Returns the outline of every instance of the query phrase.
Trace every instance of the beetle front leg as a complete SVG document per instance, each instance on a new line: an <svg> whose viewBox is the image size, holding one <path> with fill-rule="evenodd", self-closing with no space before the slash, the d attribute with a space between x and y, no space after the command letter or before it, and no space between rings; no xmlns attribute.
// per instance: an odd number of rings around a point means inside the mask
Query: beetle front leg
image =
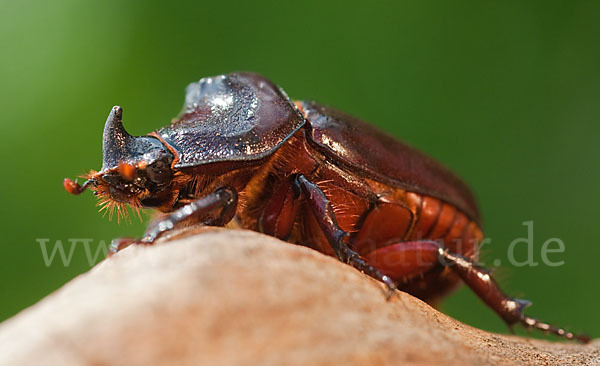
<svg viewBox="0 0 600 366"><path fill-rule="evenodd" d="M108 257L110 257L118 252L123 249L133 244L139 243L139 239L137 239L126 237L121 237L112 240L108 249L107 256Z"/></svg>
<svg viewBox="0 0 600 366"><path fill-rule="evenodd" d="M233 188L224 187L208 195L191 202L158 221L148 228L142 238L138 240L124 239L116 239L111 244L109 255L111 255L123 248L132 244L151 244L162 235L167 232L174 229L178 224L185 220L197 215L206 215L215 213L218 210L222 210L216 215L203 223L214 226L222 226L228 223L232 219L235 214L237 205L237 193Z"/></svg>
<svg viewBox="0 0 600 366"><path fill-rule="evenodd" d="M205 224L216 226L223 226L233 218L237 204L237 195L236 191L230 188L221 188L215 192L191 202L175 211L148 228L141 242L149 244L153 242L164 233L174 229L177 224L195 215L209 214L213 213L217 210L222 210L217 217L205 222Z"/></svg>
<svg viewBox="0 0 600 366"><path fill-rule="evenodd" d="M385 275L365 261L358 253L354 251L347 245L345 241L349 234L340 228L338 224L330 202L320 188L315 184L309 181L305 176L300 174L296 178L296 183L304 194L306 199L322 230L339 260L380 281L386 285L388 290L387 297L390 298L394 293L397 287L393 280L389 276Z"/></svg>

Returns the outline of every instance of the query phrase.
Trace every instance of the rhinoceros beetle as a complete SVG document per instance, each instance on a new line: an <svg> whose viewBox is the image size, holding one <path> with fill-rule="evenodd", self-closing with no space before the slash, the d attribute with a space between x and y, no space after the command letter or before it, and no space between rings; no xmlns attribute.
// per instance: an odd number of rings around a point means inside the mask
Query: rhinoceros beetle
<svg viewBox="0 0 600 366"><path fill-rule="evenodd" d="M183 113L168 126L139 137L129 135L122 125L122 109L117 106L111 110L104 128L102 170L88 173L82 186L67 178L63 184L69 193L78 194L90 186L108 211L126 212L126 206L155 208L164 213L163 217L148 228L144 236L134 243L150 244L163 234L184 224L224 225L234 220L242 227L306 246L335 257L385 284L390 294L399 288L429 302L445 294L462 280L510 326L517 323L583 342L589 341L587 336L574 334L525 315L523 310L529 302L506 296L487 270L476 264L478 244L483 237L477 205L468 187L453 173L427 156L351 116L311 101L292 102L283 90L264 77L251 73L233 73L204 79L187 87ZM110 249L115 252L133 241L117 241Z"/></svg>

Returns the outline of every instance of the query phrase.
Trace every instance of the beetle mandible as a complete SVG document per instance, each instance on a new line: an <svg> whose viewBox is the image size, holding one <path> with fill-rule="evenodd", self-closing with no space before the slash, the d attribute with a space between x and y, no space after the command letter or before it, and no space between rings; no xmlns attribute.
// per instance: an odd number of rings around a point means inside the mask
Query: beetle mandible
<svg viewBox="0 0 600 366"><path fill-rule="evenodd" d="M181 225L200 224L223 226L234 219L241 227L307 246L335 257L385 284L390 295L399 288L429 302L445 294L462 280L510 326L518 323L582 342L588 341L588 336L575 334L525 315L523 310L530 302L506 296L488 271L477 264L477 246L483 237L477 205L468 187L449 170L425 155L353 117L311 101L292 102L283 90L260 75L243 72L204 78L187 86L183 112L172 124L144 136L134 137L127 133L122 124L122 109L116 105L110 112L103 132L103 164L101 170L89 172L83 185L66 178L63 185L71 194L78 194L90 187L108 211L126 212L126 206L155 208L166 214L151 225L140 240L117 240L110 246L113 253L132 243L150 244L163 234Z"/></svg>

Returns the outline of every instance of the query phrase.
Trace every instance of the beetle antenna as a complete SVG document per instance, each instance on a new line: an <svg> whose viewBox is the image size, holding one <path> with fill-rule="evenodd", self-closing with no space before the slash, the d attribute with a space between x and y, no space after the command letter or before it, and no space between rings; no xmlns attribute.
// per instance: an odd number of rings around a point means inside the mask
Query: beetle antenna
<svg viewBox="0 0 600 366"><path fill-rule="evenodd" d="M82 185L80 185L75 181L72 180L68 178L64 178L63 185L66 190L70 193L74 195L77 195L81 193L91 184L96 180L94 179L89 179L85 181Z"/></svg>

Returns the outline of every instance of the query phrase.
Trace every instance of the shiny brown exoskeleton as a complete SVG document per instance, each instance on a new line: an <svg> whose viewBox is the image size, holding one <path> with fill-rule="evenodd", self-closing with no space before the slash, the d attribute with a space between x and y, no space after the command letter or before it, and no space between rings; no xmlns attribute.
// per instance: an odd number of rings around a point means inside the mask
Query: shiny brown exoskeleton
<svg viewBox="0 0 600 366"><path fill-rule="evenodd" d="M105 126L103 141L103 166L99 172L90 172L82 186L68 179L63 183L69 192L77 195L90 186L107 209L126 213L125 203L135 207L153 207L166 214L148 228L143 238L132 242L151 245L160 235L179 226L196 224L223 225L234 220L242 227L313 248L337 258L385 284L391 294L397 287L429 302L446 293L462 280L510 326L518 323L584 342L588 340L586 336L574 334L524 315L523 310L529 302L505 296L488 271L476 264L478 244L483 237L476 203L468 187L451 172L428 157L351 116L313 102L291 102L285 92L263 77L249 73L234 73L203 79L188 86L183 113L169 126L140 137L129 136L122 124L122 109L113 107ZM133 241L115 241L111 251L116 251Z"/></svg>

